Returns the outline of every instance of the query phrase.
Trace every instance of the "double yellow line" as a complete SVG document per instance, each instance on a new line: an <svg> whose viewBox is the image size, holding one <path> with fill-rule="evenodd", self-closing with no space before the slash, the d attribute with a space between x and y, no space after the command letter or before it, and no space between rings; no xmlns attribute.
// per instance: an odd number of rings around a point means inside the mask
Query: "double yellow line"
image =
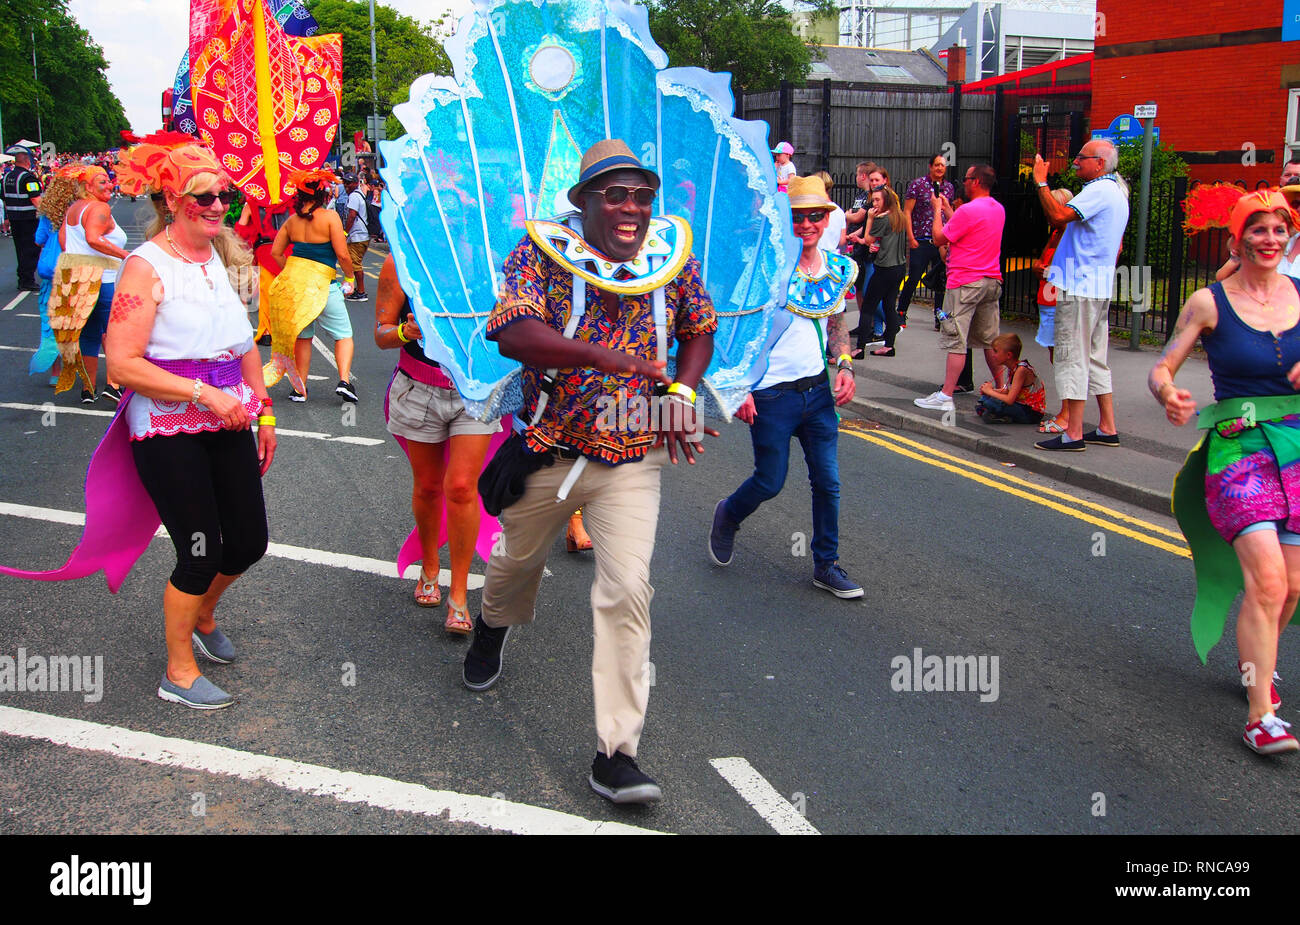
<svg viewBox="0 0 1300 925"><path fill-rule="evenodd" d="M1192 558L1181 533L1096 503L1077 498L1069 494L1029 482L1001 469L967 461L890 431L861 431L842 427L840 432L884 448L900 455L955 474L978 483L1184 558Z"/></svg>

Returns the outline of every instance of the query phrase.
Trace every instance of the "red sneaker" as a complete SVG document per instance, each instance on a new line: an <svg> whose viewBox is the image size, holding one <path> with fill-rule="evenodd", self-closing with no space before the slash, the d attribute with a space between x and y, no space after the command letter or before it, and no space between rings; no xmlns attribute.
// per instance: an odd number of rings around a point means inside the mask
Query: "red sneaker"
<svg viewBox="0 0 1300 925"><path fill-rule="evenodd" d="M1287 731L1291 724L1282 721L1270 712L1257 721L1246 726L1243 736L1243 740L1247 746L1257 753L1267 755L1300 750L1300 742Z"/></svg>
<svg viewBox="0 0 1300 925"><path fill-rule="evenodd" d="M1276 686L1276 682L1281 680L1276 670L1273 674L1273 682L1270 686L1271 704L1273 710L1275 711L1280 708L1282 702ZM1238 669L1244 676L1245 670L1241 662L1239 660L1237 664ZM1243 678L1243 686L1247 686L1244 677Z"/></svg>

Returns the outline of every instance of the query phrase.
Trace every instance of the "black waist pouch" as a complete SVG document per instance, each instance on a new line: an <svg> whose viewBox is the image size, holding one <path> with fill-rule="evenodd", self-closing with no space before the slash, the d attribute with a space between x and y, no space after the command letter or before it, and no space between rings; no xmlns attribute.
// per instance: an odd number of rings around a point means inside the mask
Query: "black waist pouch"
<svg viewBox="0 0 1300 925"><path fill-rule="evenodd" d="M484 508L488 514L495 517L523 496L527 477L545 467L553 465L555 457L550 453L534 453L529 451L520 433L516 431L500 446L479 477L478 489Z"/></svg>

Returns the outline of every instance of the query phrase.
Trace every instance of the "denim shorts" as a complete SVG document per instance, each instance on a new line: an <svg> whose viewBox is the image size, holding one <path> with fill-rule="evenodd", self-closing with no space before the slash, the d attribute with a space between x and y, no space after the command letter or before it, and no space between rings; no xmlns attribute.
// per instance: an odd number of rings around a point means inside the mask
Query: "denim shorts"
<svg viewBox="0 0 1300 925"><path fill-rule="evenodd" d="M1300 535L1285 529L1286 520L1273 521L1269 520L1255 523L1248 526L1239 531L1237 535L1238 538L1250 533L1266 531L1277 532L1279 541L1282 545L1300 546Z"/></svg>

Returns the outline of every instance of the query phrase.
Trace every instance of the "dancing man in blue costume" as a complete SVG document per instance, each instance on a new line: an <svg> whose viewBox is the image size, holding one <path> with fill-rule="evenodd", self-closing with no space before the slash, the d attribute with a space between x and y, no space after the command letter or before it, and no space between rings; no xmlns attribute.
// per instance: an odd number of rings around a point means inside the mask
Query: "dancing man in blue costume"
<svg viewBox="0 0 1300 925"><path fill-rule="evenodd" d="M803 449L812 487L814 585L843 599L861 598L865 591L838 565L838 534L839 484L837 452L838 422L835 408L853 399L855 383L844 316L844 298L856 279L857 267L851 259L817 247L833 205L818 177L795 177L788 188L795 233L802 241L802 252L790 285L787 307L793 317L772 348L764 376L735 414L751 426L756 470L734 493L716 504L707 553L714 564L725 567L733 560L735 536L740 524L763 503L781 492L787 475L791 437L797 437ZM838 357L833 397L825 366L828 352Z"/></svg>

